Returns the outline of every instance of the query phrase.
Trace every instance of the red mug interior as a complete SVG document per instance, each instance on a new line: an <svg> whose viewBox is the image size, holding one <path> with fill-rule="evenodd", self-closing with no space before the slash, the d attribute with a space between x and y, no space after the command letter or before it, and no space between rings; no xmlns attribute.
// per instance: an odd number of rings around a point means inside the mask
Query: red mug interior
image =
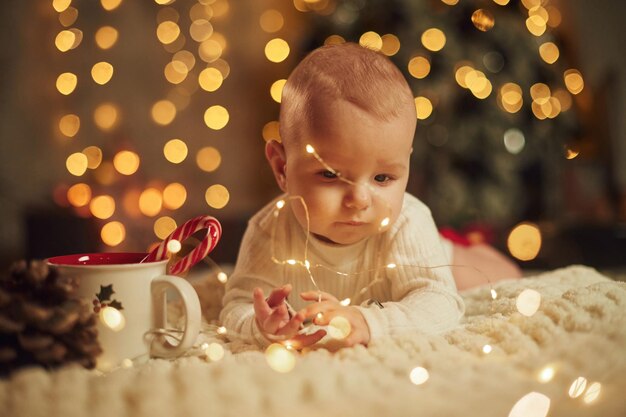
<svg viewBox="0 0 626 417"><path fill-rule="evenodd" d="M57 265L84 266L107 265L119 265L138 264L147 257L148 253L118 252L113 252L109 253L95 253L75 254L51 257L47 260L50 264ZM155 261L149 262L145 261L142 263L152 263Z"/></svg>

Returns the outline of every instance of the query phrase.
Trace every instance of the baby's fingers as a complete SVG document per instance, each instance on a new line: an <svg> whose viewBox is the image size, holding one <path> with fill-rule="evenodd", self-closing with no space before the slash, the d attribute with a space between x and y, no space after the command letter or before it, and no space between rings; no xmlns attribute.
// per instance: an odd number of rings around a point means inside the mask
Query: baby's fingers
<svg viewBox="0 0 626 417"><path fill-rule="evenodd" d="M330 294L322 291L308 291L300 293L301 298L307 301L313 301L317 302L324 301L331 301L338 302L337 298Z"/></svg>
<svg viewBox="0 0 626 417"><path fill-rule="evenodd" d="M288 284L276 289L271 292L267 299L267 303L271 308L275 307L283 302L288 296L292 289L291 285Z"/></svg>
<svg viewBox="0 0 626 417"><path fill-rule="evenodd" d="M282 323L285 321L285 317L288 315L286 306L284 304L278 306L263 322L263 330L267 333L272 334L276 334L280 328Z"/></svg>
<svg viewBox="0 0 626 417"><path fill-rule="evenodd" d="M290 339L289 338L289 342L293 348L297 349L301 349L308 346L312 345L316 343L320 340L326 335L326 330L321 329L311 334L299 334Z"/></svg>
<svg viewBox="0 0 626 417"><path fill-rule="evenodd" d="M304 320L304 316L300 314L296 314L291 320L276 332L277 335L283 335L288 337L298 332Z"/></svg>

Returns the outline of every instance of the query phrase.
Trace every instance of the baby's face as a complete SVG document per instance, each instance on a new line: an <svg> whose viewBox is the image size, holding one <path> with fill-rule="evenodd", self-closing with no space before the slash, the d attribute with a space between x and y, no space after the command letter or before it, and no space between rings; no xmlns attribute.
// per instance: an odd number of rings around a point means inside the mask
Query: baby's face
<svg viewBox="0 0 626 417"><path fill-rule="evenodd" d="M286 190L289 195L303 197L308 209L310 232L322 240L340 244L352 244L385 230L384 223L392 224L397 218L401 209L409 172L409 162L416 120L414 113L409 111L389 121L382 121L347 101L336 101L317 111L314 125L305 131L304 137L286 145ZM295 214L302 227L307 227L306 213L302 205L294 201L292 205ZM330 170L305 148L307 144L311 145Z"/></svg>

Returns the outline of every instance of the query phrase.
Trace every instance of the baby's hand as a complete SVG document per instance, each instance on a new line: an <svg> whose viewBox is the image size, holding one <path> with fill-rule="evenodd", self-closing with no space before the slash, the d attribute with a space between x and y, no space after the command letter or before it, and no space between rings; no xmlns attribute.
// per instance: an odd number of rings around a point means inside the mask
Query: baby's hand
<svg viewBox="0 0 626 417"><path fill-rule="evenodd" d="M300 294L304 300L311 301L316 301L297 313L305 318L311 318L314 324L322 326L328 325L334 317L340 316L346 319L350 325L350 332L344 339L334 339L332 343L327 346L329 350L337 350L346 347L350 347L359 344L367 345L370 340L370 335L369 328L363 316L357 307L341 305L335 297L327 293L311 291Z"/></svg>
<svg viewBox="0 0 626 417"><path fill-rule="evenodd" d="M262 289L256 287L253 292L253 302L257 325L260 331L264 334L267 339L276 340L289 341L292 346L299 348L313 344L320 340L325 334L325 331L321 330L309 335L305 335L297 334L305 317L300 314L296 314L291 318L285 301L291 290L291 286L289 284L276 289L265 299Z"/></svg>

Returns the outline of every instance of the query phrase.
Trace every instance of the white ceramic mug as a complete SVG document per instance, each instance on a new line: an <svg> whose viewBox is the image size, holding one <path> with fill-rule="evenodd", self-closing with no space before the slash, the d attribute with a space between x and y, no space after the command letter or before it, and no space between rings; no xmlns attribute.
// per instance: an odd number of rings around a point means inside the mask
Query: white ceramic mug
<svg viewBox="0 0 626 417"><path fill-rule="evenodd" d="M94 313L98 314L98 339L104 352L97 359L97 369L108 370L120 365L125 359L141 361L150 357L173 357L181 354L192 347L199 333L201 320L201 311L198 297L193 287L185 280L179 277L166 274L167 260L148 262L142 262L147 253L93 253L52 257L47 260L49 264L57 268L61 275L77 279L79 284L77 295L90 300ZM167 336L154 331L167 328L167 304L166 293L167 289L172 289L180 296L185 314L185 325L179 343L173 344Z"/></svg>

